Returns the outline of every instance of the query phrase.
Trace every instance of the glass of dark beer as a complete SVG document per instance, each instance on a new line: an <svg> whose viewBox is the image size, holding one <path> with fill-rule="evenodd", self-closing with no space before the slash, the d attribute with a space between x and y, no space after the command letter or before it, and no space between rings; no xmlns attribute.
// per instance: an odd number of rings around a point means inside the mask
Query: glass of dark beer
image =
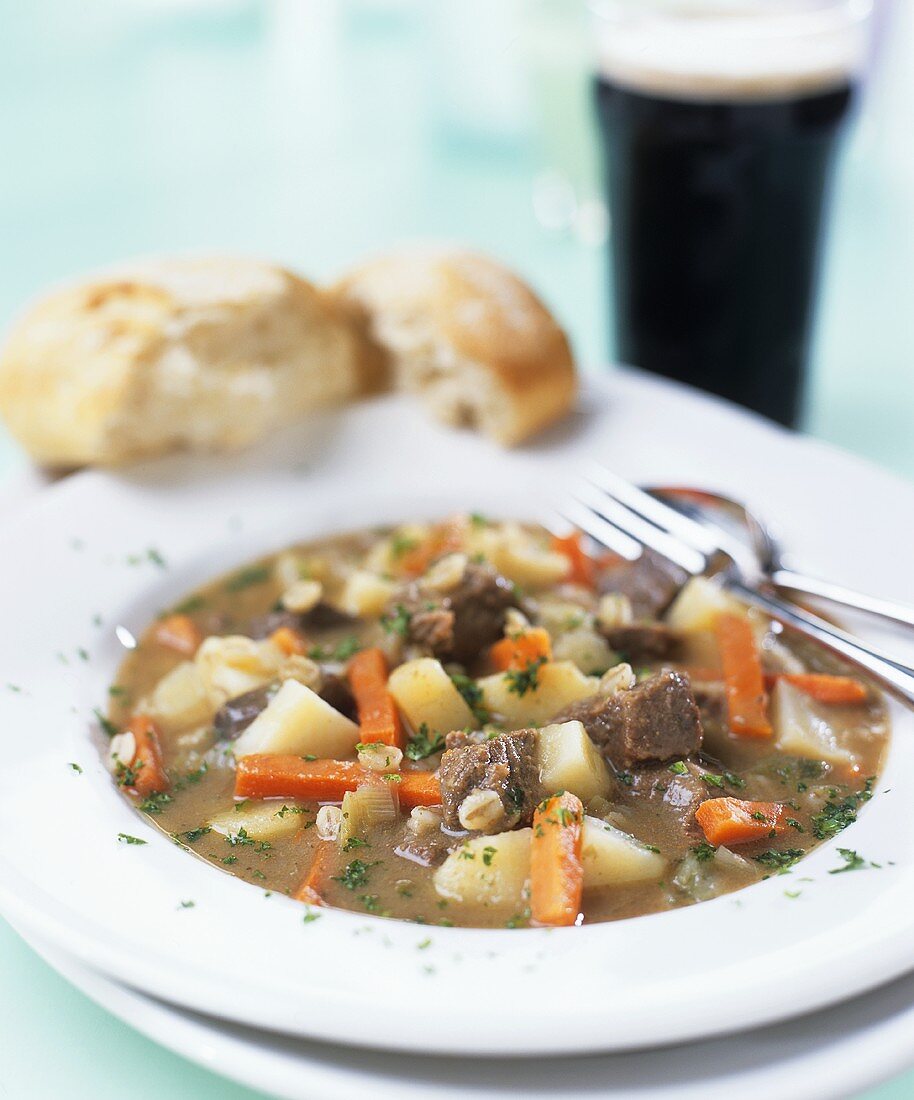
<svg viewBox="0 0 914 1100"><path fill-rule="evenodd" d="M862 0L594 0L598 55L596 98L604 152L610 223L610 251L617 355L619 360L726 397L789 426L800 418L829 182L838 142L866 56L872 3Z"/></svg>

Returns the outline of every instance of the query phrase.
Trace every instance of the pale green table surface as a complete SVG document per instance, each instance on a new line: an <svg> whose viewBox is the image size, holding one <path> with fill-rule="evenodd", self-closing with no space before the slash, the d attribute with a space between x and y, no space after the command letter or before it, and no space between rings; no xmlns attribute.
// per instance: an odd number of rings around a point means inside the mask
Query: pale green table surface
<svg viewBox="0 0 914 1100"><path fill-rule="evenodd" d="M317 278L329 277L360 255L415 236L461 239L502 256L527 274L562 317L588 370L608 356L601 228L587 87L587 27L572 0L437 0L435 5L403 0L83 0L0 0L0 326L48 283L134 254L194 249L253 252L284 261ZM903 473L914 476L914 384L909 363L914 347L914 146L910 141L914 95L914 6L901 0L883 29L882 55L837 181L831 240L825 271L807 430ZM211 1075L150 1043L72 990L0 922L0 1099L183 1097L239 1100L256 1094ZM868 1095L886 1100L914 1096L914 1073ZM0 477L25 461L10 441L0 436Z"/></svg>

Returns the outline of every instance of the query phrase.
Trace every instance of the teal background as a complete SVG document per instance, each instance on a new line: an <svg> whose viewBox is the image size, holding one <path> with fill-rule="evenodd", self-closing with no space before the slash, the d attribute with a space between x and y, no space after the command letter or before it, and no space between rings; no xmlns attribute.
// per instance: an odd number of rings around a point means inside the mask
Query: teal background
<svg viewBox="0 0 914 1100"><path fill-rule="evenodd" d="M528 275L566 323L585 369L599 370L608 353L603 251L606 228L600 205L588 94L590 32L583 9L572 0L275 0L258 4L252 0L0 0L0 327L50 282L139 253L195 250L252 252L285 262L316 279L330 278L359 257L411 237L459 239L498 254ZM911 272L914 249L914 4L884 6L878 62L839 172L821 301L807 430L909 476L914 475L914 301ZM97 1008L50 971L7 926L0 924L0 1098L149 1098L167 1096L239 1100L256 1094L215 1077L155 1046ZM11 441L0 435L0 476L8 476L26 461ZM868 1095L883 1100L914 1095L913 1073Z"/></svg>

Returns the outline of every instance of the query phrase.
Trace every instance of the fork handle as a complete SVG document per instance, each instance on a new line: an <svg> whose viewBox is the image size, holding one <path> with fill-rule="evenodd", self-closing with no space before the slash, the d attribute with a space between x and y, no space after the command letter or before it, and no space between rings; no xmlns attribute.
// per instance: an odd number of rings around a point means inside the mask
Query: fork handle
<svg viewBox="0 0 914 1100"><path fill-rule="evenodd" d="M914 670L872 647L863 644L855 638L818 617L768 592L748 587L738 580L732 579L725 586L741 600L764 611L773 618L826 647L868 673L909 704L914 706Z"/></svg>
<svg viewBox="0 0 914 1100"><path fill-rule="evenodd" d="M881 618L914 628L914 608L892 601L870 596L860 592L788 569L776 569L769 578L776 587L786 589L796 593L822 599L855 610L862 611Z"/></svg>

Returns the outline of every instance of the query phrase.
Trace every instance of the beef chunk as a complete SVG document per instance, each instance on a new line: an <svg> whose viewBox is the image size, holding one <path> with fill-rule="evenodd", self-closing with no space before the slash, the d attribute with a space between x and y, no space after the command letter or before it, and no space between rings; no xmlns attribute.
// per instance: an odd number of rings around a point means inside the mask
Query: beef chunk
<svg viewBox="0 0 914 1100"><path fill-rule="evenodd" d="M342 677L333 672L328 671L321 667L321 684L318 694L331 706L352 720L357 721L357 710L354 697L346 680Z"/></svg>
<svg viewBox="0 0 914 1100"><path fill-rule="evenodd" d="M409 614L408 641L425 647L441 660L468 664L477 658L484 649L499 639L503 633L506 611L517 603L512 584L485 563L469 563L457 587L443 595L424 590L421 579L411 585L392 601L393 613L401 605Z"/></svg>
<svg viewBox="0 0 914 1100"><path fill-rule="evenodd" d="M650 765L631 772L631 785L626 788L632 801L648 803L656 813L677 852L667 851L667 855L684 854L689 847L704 837L695 819L695 813L702 802L713 796L700 776L707 770L693 760L681 761L685 770L670 771L669 765Z"/></svg>
<svg viewBox="0 0 914 1100"><path fill-rule="evenodd" d="M631 663L637 663L668 659L674 657L679 647L679 640L676 634L662 622L642 622L615 627L604 632L610 647Z"/></svg>
<svg viewBox="0 0 914 1100"><path fill-rule="evenodd" d="M354 625L358 620L328 603L322 601L309 611L302 613L285 610L276 610L254 617L248 624L247 635L255 639L266 638L281 627L287 627L306 634L310 631L330 629Z"/></svg>
<svg viewBox="0 0 914 1100"><path fill-rule="evenodd" d="M218 737L226 739L235 739L247 728L267 705L276 691L278 684L272 683L252 690L229 700L220 707L214 716L214 726Z"/></svg>
<svg viewBox="0 0 914 1100"><path fill-rule="evenodd" d="M486 741L490 739L489 734L480 730L459 730L449 732L445 737L445 746L447 749L458 748L468 744L478 744Z"/></svg>
<svg viewBox="0 0 914 1100"><path fill-rule="evenodd" d="M436 866L444 860L451 850L464 842L465 834L457 837L450 835L439 829L433 829L417 834L406 828L402 842L395 848L395 854L402 858L427 867Z"/></svg>
<svg viewBox="0 0 914 1100"><path fill-rule="evenodd" d="M699 712L686 675L672 670L666 670L628 689L610 696L596 695L566 708L553 718L555 722L580 720L591 739L615 768L625 770L641 762L679 759L698 751L703 740Z"/></svg>
<svg viewBox="0 0 914 1100"><path fill-rule="evenodd" d="M618 592L628 597L636 620L657 618L664 612L687 579L688 574L678 566L655 552L646 548L635 562L625 561L605 571L600 582L601 592Z"/></svg>
<svg viewBox="0 0 914 1100"><path fill-rule="evenodd" d="M494 823L486 832L496 832L519 823L530 824L535 807L542 795L535 753L536 731L531 728L504 734L480 743L469 743L445 750L439 770L445 827L461 829L458 810L465 798L474 790L491 790L497 794L503 806L503 819Z"/></svg>

